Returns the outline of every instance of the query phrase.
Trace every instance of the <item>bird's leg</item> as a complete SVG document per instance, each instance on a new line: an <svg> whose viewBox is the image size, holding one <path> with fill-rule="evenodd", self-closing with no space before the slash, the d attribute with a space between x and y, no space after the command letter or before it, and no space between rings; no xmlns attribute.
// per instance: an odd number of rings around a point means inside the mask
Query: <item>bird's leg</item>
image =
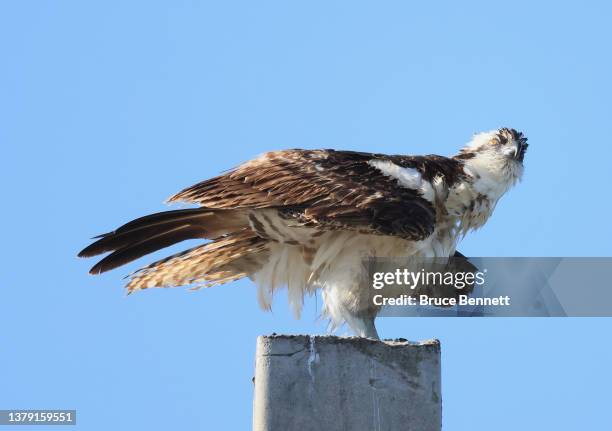
<svg viewBox="0 0 612 431"><path fill-rule="evenodd" d="M348 325L352 330L355 334L361 337L374 339L378 340L380 339L375 326L374 322L375 316L368 314L361 314L359 315L347 316L346 321Z"/></svg>
<svg viewBox="0 0 612 431"><path fill-rule="evenodd" d="M374 307L370 298L371 292L364 289L360 289L360 285L356 282L338 281L333 280L323 284L322 295L324 303L324 315L330 318L331 328L336 328L345 322L356 336L379 340L379 336L375 327L374 320L379 310L378 307Z"/></svg>

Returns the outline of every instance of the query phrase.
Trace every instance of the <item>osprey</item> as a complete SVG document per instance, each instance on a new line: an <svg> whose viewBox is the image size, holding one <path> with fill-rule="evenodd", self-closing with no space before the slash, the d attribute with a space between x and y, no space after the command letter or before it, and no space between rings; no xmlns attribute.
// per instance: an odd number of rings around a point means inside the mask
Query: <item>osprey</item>
<svg viewBox="0 0 612 431"><path fill-rule="evenodd" d="M206 239L211 241L151 264L133 273L127 285L128 293L153 287L190 286L215 286L248 276L257 286L259 302L264 309L270 309L273 292L282 287L287 287L289 301L298 317L306 293L311 294L320 288L324 302L323 314L330 319L332 330L345 322L359 336L378 338L374 322L378 309L364 302L359 281L363 271L363 260L369 257L449 257L456 253L457 243L467 231L479 228L488 220L501 196L521 178L528 139L514 129L504 128L477 135L453 157L393 155L333 150L289 150L268 152L222 175L200 182L170 197L168 201L194 203L200 207L155 213L132 221L111 232L96 237L96 241L79 253L80 258L111 252L90 270L90 274L100 274L158 250L188 239Z"/></svg>

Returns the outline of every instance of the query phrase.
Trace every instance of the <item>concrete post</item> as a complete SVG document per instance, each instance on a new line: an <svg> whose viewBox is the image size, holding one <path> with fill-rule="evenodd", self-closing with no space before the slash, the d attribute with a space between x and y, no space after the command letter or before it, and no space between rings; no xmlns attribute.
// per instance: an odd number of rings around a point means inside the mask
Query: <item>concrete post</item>
<svg viewBox="0 0 612 431"><path fill-rule="evenodd" d="M398 430L441 431L440 356L440 343L436 340L414 343L402 340L392 341L378 341L356 337L271 335L258 337L256 358L253 431L286 431L290 430L311 431L361 430L374 431Z"/></svg>

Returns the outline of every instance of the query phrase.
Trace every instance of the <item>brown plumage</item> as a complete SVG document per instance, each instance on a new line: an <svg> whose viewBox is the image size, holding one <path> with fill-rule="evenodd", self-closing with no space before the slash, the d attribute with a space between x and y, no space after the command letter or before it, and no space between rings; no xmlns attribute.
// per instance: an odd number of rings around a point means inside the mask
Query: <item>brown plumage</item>
<svg viewBox="0 0 612 431"><path fill-rule="evenodd" d="M334 328L346 322L357 335L377 338L374 319L379 309L369 298L371 291L365 283L364 259L373 257L411 259L438 257L445 259L455 254L458 242L470 230L479 228L488 220L501 196L521 178L527 141L520 132L505 128L477 134L455 157L390 155L336 150L287 150L267 153L224 174L198 183L172 196L169 201L196 204L199 208L163 212L140 218L99 237L78 255L85 257L110 253L90 270L95 274L112 269L152 252L188 239L201 239L209 242L161 260L133 273L127 287L129 292L140 289L185 285L210 286L249 276L257 286L258 298L263 308L270 308L275 290L287 287L287 299L298 316L305 296L321 288L324 305L323 312ZM433 285L424 287L425 292L437 296L457 296L457 291L446 292ZM472 272L474 266L459 264L458 270ZM472 290L470 285L461 292Z"/></svg>
<svg viewBox="0 0 612 431"><path fill-rule="evenodd" d="M89 257L108 252L113 252L91 268L90 274L98 274L110 270L139 258L145 255L188 239L213 239L236 230L247 227L246 220L241 214L231 210L212 210L205 208L196 208L161 212L136 219L120 227L115 231L97 236L98 240L80 252L78 257Z"/></svg>
<svg viewBox="0 0 612 431"><path fill-rule="evenodd" d="M172 286L199 283L217 284L245 276L257 270L266 256L266 244L272 241L256 216L258 210L274 209L288 226L314 228L320 231L345 230L378 235L390 235L413 240L425 239L433 232L436 214L432 204L421 196L419 191L404 187L368 163L373 160L391 161L399 166L417 169L428 181L440 175L449 186L461 179L461 163L453 159L437 156L392 156L359 152L327 150L288 150L267 153L224 174L194 185L172 196L168 201L196 203L202 207L156 213L132 221L107 234L100 235L95 242L79 253L80 258L111 252L89 271L93 274L98 274L115 268L158 250L188 239L209 239L214 241L155 263L135 273L128 285L129 290L155 286ZM296 240L287 240L288 244L297 244ZM273 223L267 223L268 227L275 228Z"/></svg>
<svg viewBox="0 0 612 431"><path fill-rule="evenodd" d="M296 225L332 229L343 229L376 234L400 236L409 239L421 239L431 234L436 213L430 203L423 199L417 191L400 186L395 179L390 178L368 163L373 160L388 160L400 166L416 168L428 180L441 173L450 186L459 179L462 171L460 162L442 156L392 156L358 152L326 150L288 150L268 153L244 164L226 174L201 182L182 191L171 197L168 202L180 201L194 203L210 208L279 208L285 217L293 219Z"/></svg>
<svg viewBox="0 0 612 431"><path fill-rule="evenodd" d="M150 287L167 287L185 285L211 286L228 282L247 276L259 268L265 255L265 240L255 235L248 228L243 230L227 235L212 242L190 249L154 263L133 273L129 282L126 286L129 292Z"/></svg>

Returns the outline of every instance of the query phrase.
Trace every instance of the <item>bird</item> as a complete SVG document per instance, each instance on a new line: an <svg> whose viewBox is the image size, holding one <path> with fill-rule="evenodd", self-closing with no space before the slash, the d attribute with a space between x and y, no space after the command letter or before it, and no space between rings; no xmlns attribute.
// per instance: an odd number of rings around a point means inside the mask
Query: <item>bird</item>
<svg viewBox="0 0 612 431"><path fill-rule="evenodd" d="M203 239L199 245L157 261L132 273L126 286L128 293L155 287L189 286L193 288L212 287L247 277L256 285L258 302L263 309L270 310L274 293L282 288L288 289L288 302L298 318L305 296L320 292L323 300L322 315L329 320L331 331L345 324L358 336L379 339L374 320L380 309L367 301L360 278L363 274L364 260L373 257L407 258L448 257L458 255L457 244L468 232L482 227L492 214L500 198L522 178L528 138L510 127L475 134L454 156L424 155L396 155L328 149L313 150L295 149L267 152L215 177L202 181L171 196L167 203L182 202L198 206L154 213L131 221L110 232L94 237L95 241L80 252L79 258L109 253L91 268L90 274L101 274L156 251L186 240Z"/></svg>

